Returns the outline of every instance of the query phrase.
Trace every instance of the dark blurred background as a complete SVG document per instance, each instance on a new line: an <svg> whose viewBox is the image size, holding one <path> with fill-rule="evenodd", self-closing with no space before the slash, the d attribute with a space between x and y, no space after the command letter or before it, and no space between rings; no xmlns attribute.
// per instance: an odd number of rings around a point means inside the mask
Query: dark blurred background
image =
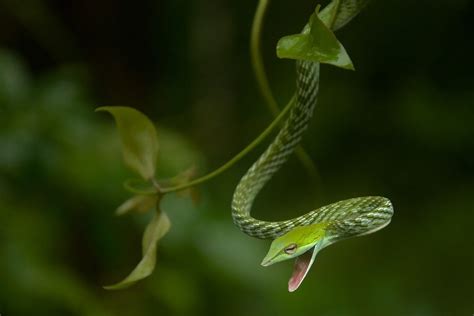
<svg viewBox="0 0 474 316"><path fill-rule="evenodd" d="M154 119L160 132L161 150L158 170L160 177L170 176L195 164L200 175L217 168L250 142L272 120L256 87L250 63L248 41L256 0L143 1L81 0L0 0L0 312L1 316L36 315L400 315L471 315L474 311L474 234L474 62L474 2L466 0L373 1L356 20L337 33L358 70L352 73L323 65L320 101L303 144L317 165L320 177L316 183L310 179L294 156L257 199L254 214L259 218L286 219L339 199L368 195L388 196L396 207L393 222L377 234L341 242L323 251L300 289L291 295L286 291L292 261L265 268L259 265L270 243L245 236L231 223L230 204L234 186L265 146L253 152L233 169L201 187L199 205L171 194L162 203L172 221L172 231L160 242L157 268L152 277L125 291L109 292L100 287L122 279L140 259L140 239L148 215L114 216L114 208L131 195L123 189L121 182L132 175L122 164L118 137L111 117L93 112L98 105L125 105L138 108ZM318 2L305 0L272 1L263 33L263 49L271 83L282 106L294 90L294 64L289 60L276 60L274 46L281 36L299 32Z"/></svg>

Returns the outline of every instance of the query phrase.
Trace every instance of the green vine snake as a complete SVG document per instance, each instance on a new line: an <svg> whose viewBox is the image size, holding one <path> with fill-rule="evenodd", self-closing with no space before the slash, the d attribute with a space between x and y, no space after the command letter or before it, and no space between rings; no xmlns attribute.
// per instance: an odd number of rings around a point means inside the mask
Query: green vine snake
<svg viewBox="0 0 474 316"><path fill-rule="evenodd" d="M285 260L296 258L293 274L289 281L288 288L291 292L296 290L302 282L314 261L317 253L322 249L333 243L347 238L369 234L379 230L389 224L393 213L393 208L391 203L387 198L375 196L359 197L341 201L322 207L295 218L276 222L264 221L253 218L250 213L255 198L264 186L286 161L299 143L311 117L316 103L319 84L320 62L297 60L296 65L296 93L292 100L291 110L277 136L255 163L250 168L239 182L234 193L232 203L232 216L234 222L240 230L250 236L262 239L273 239L271 246L262 263L265 266ZM320 19L333 30L337 30L351 20L365 4L366 0L337 0L331 2L319 15Z"/></svg>

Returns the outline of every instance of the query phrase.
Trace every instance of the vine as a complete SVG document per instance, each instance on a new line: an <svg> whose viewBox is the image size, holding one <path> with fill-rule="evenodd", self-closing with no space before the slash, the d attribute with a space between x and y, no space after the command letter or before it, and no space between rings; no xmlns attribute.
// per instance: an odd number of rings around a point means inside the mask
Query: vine
<svg viewBox="0 0 474 316"><path fill-rule="evenodd" d="M260 47L260 39L263 22L269 0L260 0L257 7L252 28L250 45L252 63L259 88L270 111L275 117L265 130L246 147L220 167L209 173L191 180L193 172L186 170L170 179L157 179L156 174L156 164L159 151L159 141L155 127L148 117L142 113L130 107L116 106L99 107L96 111L104 111L109 113L114 117L121 141L122 152L124 163L131 169L139 175L141 179L133 179L124 181L124 187L135 195L119 206L116 211L116 215L123 215L133 211L142 211L155 210L153 217L146 227L142 238L142 259L130 274L123 280L115 284L103 287L110 290L121 289L130 286L147 277L153 272L156 262L156 253L158 242L168 231L171 224L165 212L160 210L160 202L165 194L184 190L202 184L220 175L233 166L263 141L280 125L292 107L295 101L295 96L291 99L281 112L270 88L263 63ZM321 23L329 23L328 28L336 29L338 21L334 19L339 8L339 2L345 0L333 0L323 11L319 12L319 5L301 34L286 36L279 41L277 47L277 55L281 58L315 60L348 69L353 69L352 64L346 52L329 29ZM303 148L299 146L298 157L313 178L318 178L317 169ZM365 0L347 0L347 2L365 2Z"/></svg>

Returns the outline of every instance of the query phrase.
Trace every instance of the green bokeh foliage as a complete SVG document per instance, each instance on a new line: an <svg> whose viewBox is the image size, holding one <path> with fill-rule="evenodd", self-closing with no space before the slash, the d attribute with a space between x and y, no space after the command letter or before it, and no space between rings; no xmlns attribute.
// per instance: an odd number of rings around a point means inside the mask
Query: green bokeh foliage
<svg viewBox="0 0 474 316"><path fill-rule="evenodd" d="M0 314L7 315L262 315L471 315L472 311L474 191L474 96L473 65L466 60L474 53L471 37L473 4L467 0L402 2L393 0L371 2L363 13L338 35L358 69L349 73L323 66L319 105L303 144L319 168L323 187L313 187L295 158L290 161L257 200L254 213L260 218L283 219L339 199L372 194L385 195L393 201L396 213L390 226L373 236L349 240L322 251L304 285L292 296L285 290L292 263L263 268L259 265L269 243L246 237L230 221L230 199L236 183L263 147L225 174L200 187L199 205L174 195L167 196L162 205L174 225L159 245L159 263L153 276L130 290L111 293L100 288L125 276L141 257L140 238L151 214L135 214L119 219L112 213L120 203L131 196L120 184L131 175L121 161L119 140L111 120L92 112L98 105L123 104L139 108L158 121L160 139L159 176L170 177L195 164L202 174L221 164L248 143L270 121L254 83L248 56L248 33L255 1L149 1L122 3L71 1L67 6L58 2L26 1L23 7L11 5L12 1L1 0L0 9L0 114ZM262 47L271 83L279 100L286 100L293 90L293 63L278 60L273 52L279 37L298 32L316 3L300 1L273 1L267 19ZM49 27L60 24L62 32L48 32ZM30 4L43 9L25 13Z"/></svg>

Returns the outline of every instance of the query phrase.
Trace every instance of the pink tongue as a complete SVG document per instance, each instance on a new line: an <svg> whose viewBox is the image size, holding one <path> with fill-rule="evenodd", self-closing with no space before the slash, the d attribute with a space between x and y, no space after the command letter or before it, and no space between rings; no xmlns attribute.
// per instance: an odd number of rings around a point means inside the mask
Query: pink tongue
<svg viewBox="0 0 474 316"><path fill-rule="evenodd" d="M313 249L301 255L296 258L293 273L289 281L288 286L288 290L291 292L295 291L300 285L304 279L306 275L314 261L314 255L315 250Z"/></svg>

